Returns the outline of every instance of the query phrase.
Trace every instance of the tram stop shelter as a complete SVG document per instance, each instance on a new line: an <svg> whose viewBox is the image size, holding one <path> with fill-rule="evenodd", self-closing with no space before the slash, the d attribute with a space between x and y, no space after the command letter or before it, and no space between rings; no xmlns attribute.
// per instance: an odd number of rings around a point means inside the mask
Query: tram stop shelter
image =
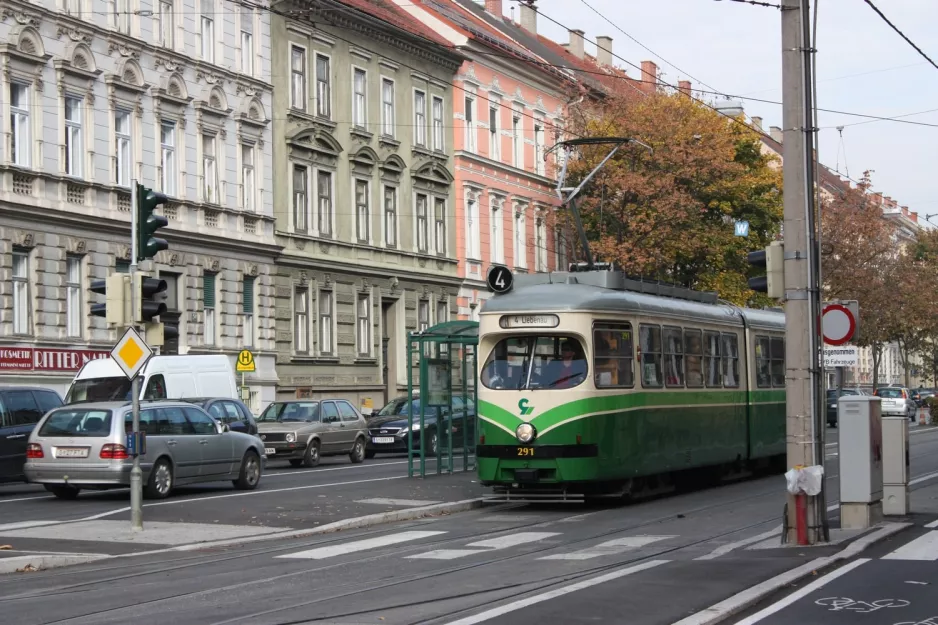
<svg viewBox="0 0 938 625"><path fill-rule="evenodd" d="M477 388L476 381L479 322L459 320L441 323L421 331L408 333L407 401L408 411L408 476L413 477L417 471L422 478L427 474L427 462L433 463L431 474L454 473L454 461L461 460L461 472L474 469L475 442L477 437ZM415 371L417 375L416 385L414 378Z"/></svg>

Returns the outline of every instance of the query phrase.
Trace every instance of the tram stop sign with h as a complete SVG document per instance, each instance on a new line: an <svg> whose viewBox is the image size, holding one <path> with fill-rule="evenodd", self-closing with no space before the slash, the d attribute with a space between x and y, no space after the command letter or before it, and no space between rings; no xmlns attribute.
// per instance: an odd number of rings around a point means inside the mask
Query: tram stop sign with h
<svg viewBox="0 0 938 625"><path fill-rule="evenodd" d="M825 344L837 346L844 345L857 337L859 330L859 308L856 300L841 302L827 303L823 306L821 322L823 339Z"/></svg>

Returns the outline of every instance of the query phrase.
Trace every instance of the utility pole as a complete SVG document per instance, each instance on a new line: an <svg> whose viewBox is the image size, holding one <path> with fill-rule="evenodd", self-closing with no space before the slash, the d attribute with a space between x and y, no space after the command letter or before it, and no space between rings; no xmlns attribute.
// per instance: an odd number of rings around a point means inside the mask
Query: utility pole
<svg viewBox="0 0 938 625"><path fill-rule="evenodd" d="M787 457L789 468L824 465L823 441L824 427L823 415L819 409L822 387L818 330L819 300L816 210L814 206L813 127L812 83L811 76L813 51L809 28L809 0L781 0L783 94L784 256L786 335L786 411ZM822 477L822 492L817 496L787 494L787 542L796 543L798 524L806 524L807 544L815 544L825 540L826 512ZM798 508L803 501L807 513L799 519Z"/></svg>
<svg viewBox="0 0 938 625"><path fill-rule="evenodd" d="M130 477L130 489L132 530L138 531L143 530L142 505L142 470L140 466L140 408L139 404L140 388L139 372L132 380L132 431L135 443L133 462ZM137 274L137 267L139 251L138 238L138 215L139 201L137 189L137 179L132 179L131 184L131 214L132 218L131 231L131 263L130 267L131 313L128 326L136 329L136 313L140 305L137 300L140 295L137 286L139 278Z"/></svg>

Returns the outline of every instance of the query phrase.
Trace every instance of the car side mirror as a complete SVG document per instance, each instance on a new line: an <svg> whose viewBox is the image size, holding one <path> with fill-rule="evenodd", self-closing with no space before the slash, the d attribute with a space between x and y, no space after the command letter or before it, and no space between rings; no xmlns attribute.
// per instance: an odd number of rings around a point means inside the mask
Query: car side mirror
<svg viewBox="0 0 938 625"><path fill-rule="evenodd" d="M218 425L218 429L219 433L225 433L230 431L229 425L225 423L221 423Z"/></svg>

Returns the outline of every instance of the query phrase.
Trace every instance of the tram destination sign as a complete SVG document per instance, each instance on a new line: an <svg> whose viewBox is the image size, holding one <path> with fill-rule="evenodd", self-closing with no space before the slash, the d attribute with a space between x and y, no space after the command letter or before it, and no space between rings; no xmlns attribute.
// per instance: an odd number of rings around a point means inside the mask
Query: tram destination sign
<svg viewBox="0 0 938 625"><path fill-rule="evenodd" d="M541 315L505 315L500 318L499 323L500 327L505 329L520 328L556 328L559 324L559 317L554 314L543 314Z"/></svg>

